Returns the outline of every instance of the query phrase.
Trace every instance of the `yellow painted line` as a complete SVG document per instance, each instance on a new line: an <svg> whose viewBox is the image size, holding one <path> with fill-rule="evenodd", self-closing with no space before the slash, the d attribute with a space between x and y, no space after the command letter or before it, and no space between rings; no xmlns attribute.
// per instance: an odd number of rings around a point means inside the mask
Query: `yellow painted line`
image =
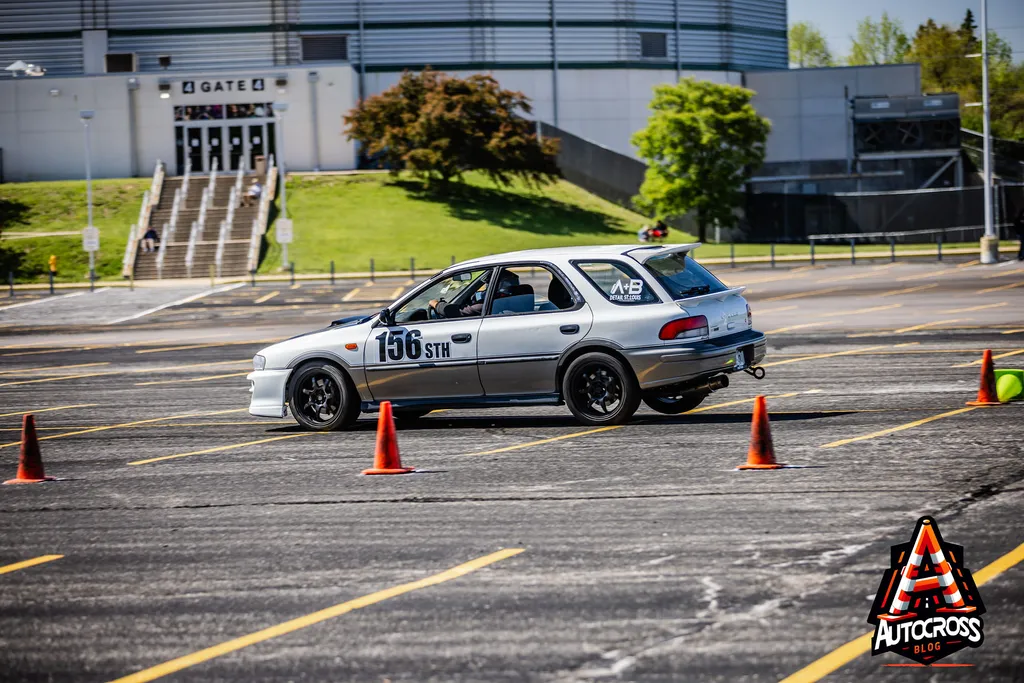
<svg viewBox="0 0 1024 683"><path fill-rule="evenodd" d="M965 308L953 309L942 311L942 313L956 313L969 312L1002 307L1008 305L1008 302L1000 302L1000 303L980 305Z"/></svg>
<svg viewBox="0 0 1024 683"><path fill-rule="evenodd" d="M389 298L393 300L398 298L405 290L405 286L399 286L392 292Z"/></svg>
<svg viewBox="0 0 1024 683"><path fill-rule="evenodd" d="M1024 354L1024 349L1019 349L1000 354L993 355L993 360ZM957 368L982 365L983 359L977 359L970 362L951 366Z"/></svg>
<svg viewBox="0 0 1024 683"><path fill-rule="evenodd" d="M84 373L86 374L81 374L61 376L29 380L23 380L11 382L0 383L0 387L5 387L48 382L90 377L113 374L114 373Z"/></svg>
<svg viewBox="0 0 1024 683"><path fill-rule="evenodd" d="M233 409L203 413L189 413L142 420L112 425L105 425L54 435L39 437L40 441L60 438L115 429L125 428L148 423L159 422L192 417L201 417L240 412L247 412L248 408L242 408L238 409ZM0 444L0 449L20 445L20 440L18 441L4 444Z"/></svg>
<svg viewBox="0 0 1024 683"><path fill-rule="evenodd" d="M830 321L823 321L800 324L783 327L765 331L764 334L776 334L794 330L820 326L835 323L840 321L828 320Z"/></svg>
<svg viewBox="0 0 1024 683"><path fill-rule="evenodd" d="M779 683L814 683L847 664L857 657L870 651L872 632L868 632L849 642L784 679ZM983 568L972 573L976 586L982 586L1018 564L1024 561L1024 542L1014 549Z"/></svg>
<svg viewBox="0 0 1024 683"><path fill-rule="evenodd" d="M507 548L478 558L425 578L385 589L240 637L222 643L115 680L110 683L146 683L249 646L297 631L351 612L401 595L447 582L524 552L523 548Z"/></svg>
<svg viewBox="0 0 1024 683"><path fill-rule="evenodd" d="M33 410L27 410L0 414L0 418L4 417L19 416L23 415L25 413L30 413L34 414L55 411L79 408L93 407L99 404L76 404Z"/></svg>
<svg viewBox="0 0 1024 683"><path fill-rule="evenodd" d="M791 305L787 306L777 307L765 309L758 309L753 312L759 315L762 314L775 313L787 311L792 310L799 308L797 305Z"/></svg>
<svg viewBox="0 0 1024 683"><path fill-rule="evenodd" d="M1019 274L1024 271L1020 269L1012 269L1009 270L993 274L983 276L982 279L989 279L1005 277Z"/></svg>
<svg viewBox="0 0 1024 683"><path fill-rule="evenodd" d="M281 291L275 290L253 301L253 304L260 304L265 302L279 295Z"/></svg>
<svg viewBox="0 0 1024 683"><path fill-rule="evenodd" d="M160 428L171 427L177 428L186 427L227 426L267 426L267 422L254 420L247 421L220 421L198 422L175 422L171 424L154 424L138 425L131 427L124 427L128 429ZM88 429L96 425L67 426L69 425L54 427L41 427L37 425L37 431L41 432L46 431L55 431L71 429L76 430ZM7 427L0 428L0 432L20 432L21 427Z"/></svg>
<svg viewBox="0 0 1024 683"><path fill-rule="evenodd" d="M851 310L825 313L818 315L829 316L852 315L861 314L893 309L902 307L902 304L897 303L893 304Z"/></svg>
<svg viewBox="0 0 1024 683"><path fill-rule="evenodd" d="M841 356L863 354L875 350L886 348L885 344L879 346L875 346L838 352L834 352L802 356L763 364L759 367L769 367L811 360Z"/></svg>
<svg viewBox="0 0 1024 683"><path fill-rule="evenodd" d="M0 371L0 375L17 374L50 371L63 370L88 367L92 367L109 365L109 362L95 362L89 363L71 365L27 368Z"/></svg>
<svg viewBox="0 0 1024 683"><path fill-rule="evenodd" d="M966 319L953 319L937 321L901 328L894 330L894 334L899 334L933 327L944 324L951 324L968 320L971 318Z"/></svg>
<svg viewBox="0 0 1024 683"><path fill-rule="evenodd" d="M467 456L475 456L495 454L517 450L545 444L567 439L613 430L621 428L626 425L613 425L569 434L525 443L481 452L465 454Z"/></svg>
<svg viewBox="0 0 1024 683"><path fill-rule="evenodd" d="M967 407L943 413L919 420L902 425L860 436L836 441L825 444L820 447L824 448L833 448L860 441L872 439L919 426L941 419L969 412L977 409L977 406L973 407Z"/></svg>
<svg viewBox="0 0 1024 683"><path fill-rule="evenodd" d="M1020 329L1012 329L1000 332L1002 333L1000 334L1015 334L1024 332L1024 328Z"/></svg>
<svg viewBox="0 0 1024 683"><path fill-rule="evenodd" d="M1024 280L1018 282L1012 283L1005 285L994 287L979 290L975 293L979 294L983 294L993 292L1006 290L1022 286L1024 286Z"/></svg>
<svg viewBox="0 0 1024 683"><path fill-rule="evenodd" d="M290 286L291 291L292 290L296 290L301 288L302 284L298 282Z"/></svg>
<svg viewBox="0 0 1024 683"><path fill-rule="evenodd" d="M341 300L344 302L350 301L354 298L361 292L361 288L356 287L349 292L343 296Z"/></svg>
<svg viewBox="0 0 1024 683"><path fill-rule="evenodd" d="M187 457L196 455L200 455L226 451L249 446L308 436L315 434L319 434L321 432L301 432L252 441L216 447L197 451L157 457L129 462L128 465L140 465Z"/></svg>
<svg viewBox="0 0 1024 683"><path fill-rule="evenodd" d="M888 291L877 296L881 297L885 297L911 293L939 287L937 283L933 283L931 284L913 287Z"/></svg>
<svg viewBox="0 0 1024 683"><path fill-rule="evenodd" d="M249 374L247 370L246 372L225 374L192 378L173 380L169 380L145 382L135 383L135 386L146 386L185 383L201 382L218 379L245 376Z"/></svg>
<svg viewBox="0 0 1024 683"><path fill-rule="evenodd" d="M906 282L942 276L952 274L957 272L956 269L950 268L937 270L926 273L896 278L895 282Z"/></svg>
<svg viewBox="0 0 1024 683"><path fill-rule="evenodd" d="M801 292L773 297L761 300L759 303L763 303L787 300L812 296L816 295L825 294L848 289L849 288L845 287L833 287L824 289Z"/></svg>
<svg viewBox="0 0 1024 683"><path fill-rule="evenodd" d="M705 406L702 406L683 413L685 415L700 413L719 408L728 407L747 403L751 403L755 401L756 397L737 400ZM766 399L776 399L794 397L802 392L791 392L789 393L767 396Z"/></svg>
<svg viewBox="0 0 1024 683"><path fill-rule="evenodd" d="M5 574L56 560L63 558L63 555L43 555L24 561L11 564L4 566L0 566L0 574Z"/></svg>
<svg viewBox="0 0 1024 683"><path fill-rule="evenodd" d="M955 268L960 269L969 267L980 264L980 259L976 259L960 264L956 265Z"/></svg>
<svg viewBox="0 0 1024 683"><path fill-rule="evenodd" d="M136 351L136 354L144 354L184 350L188 350L226 346L249 345L269 343L280 341L280 339L259 339L257 340L235 341L209 342L176 346L164 347L153 349L144 349Z"/></svg>

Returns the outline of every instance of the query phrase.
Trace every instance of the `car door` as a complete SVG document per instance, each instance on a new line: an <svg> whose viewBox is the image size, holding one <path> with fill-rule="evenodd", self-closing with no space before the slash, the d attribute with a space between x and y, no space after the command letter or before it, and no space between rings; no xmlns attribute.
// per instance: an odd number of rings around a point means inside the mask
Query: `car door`
<svg viewBox="0 0 1024 683"><path fill-rule="evenodd" d="M457 300L469 306L469 296L486 286L485 270L467 271L467 279L459 280L464 274L457 274L429 285L395 307L396 323L390 327L378 322L369 332L363 350L364 366L368 387L375 400L419 400L478 397L484 394L477 367L477 338L481 323L480 311L473 314L462 313L457 317L427 319L428 302L448 297L447 302Z"/></svg>
<svg viewBox="0 0 1024 683"><path fill-rule="evenodd" d="M477 349L479 360L479 372L485 396L516 395L548 395L556 392L556 370L559 357L571 345L584 338L594 321L591 309L567 279L552 266L545 264L518 264L503 268L497 279L499 286L492 295L488 310L481 324ZM509 272L519 283L502 293L501 286Z"/></svg>

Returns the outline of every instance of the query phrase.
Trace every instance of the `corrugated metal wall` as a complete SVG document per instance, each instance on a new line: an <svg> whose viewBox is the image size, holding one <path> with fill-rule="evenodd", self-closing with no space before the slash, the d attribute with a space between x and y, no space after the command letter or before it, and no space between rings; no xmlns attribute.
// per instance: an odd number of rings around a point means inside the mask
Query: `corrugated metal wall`
<svg viewBox="0 0 1024 683"><path fill-rule="evenodd" d="M359 0L107 0L97 3L80 0L3 0L0 4L0 57L40 62L53 74L82 73L80 31L89 28L108 29L109 52L137 52L141 71L158 70L157 56L171 55L174 69L263 67L301 62L300 35L305 32L340 32L348 35L350 60L359 61ZM558 62L568 68L675 68L677 59L685 69L731 70L786 67L786 0L556 0ZM437 67L546 68L552 61L551 0L362 0L367 70L388 71L426 63ZM651 31L667 33L668 55L662 59L641 59L638 32ZM676 47L677 1L680 30Z"/></svg>

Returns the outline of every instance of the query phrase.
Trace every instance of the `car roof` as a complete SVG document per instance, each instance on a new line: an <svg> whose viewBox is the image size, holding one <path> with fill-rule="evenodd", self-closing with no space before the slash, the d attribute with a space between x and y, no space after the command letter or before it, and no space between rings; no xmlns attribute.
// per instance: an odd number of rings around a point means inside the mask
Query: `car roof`
<svg viewBox="0 0 1024 683"><path fill-rule="evenodd" d="M517 251L491 255L468 260L444 270L461 269L468 266L487 266L510 261L558 261L577 258L603 258L628 256L630 252L643 251L656 252L689 248L696 248L700 244L662 244L654 245L621 244L617 245L603 245L560 247Z"/></svg>

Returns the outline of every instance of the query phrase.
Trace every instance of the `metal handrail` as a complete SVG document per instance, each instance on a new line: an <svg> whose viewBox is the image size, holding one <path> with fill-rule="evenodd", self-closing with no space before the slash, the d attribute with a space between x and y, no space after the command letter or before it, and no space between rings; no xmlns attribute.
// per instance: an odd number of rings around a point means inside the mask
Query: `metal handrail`
<svg viewBox="0 0 1024 683"><path fill-rule="evenodd" d="M183 201L187 198L190 178L191 176L191 160L186 158L185 171L181 187L181 197Z"/></svg>
<svg viewBox="0 0 1024 683"><path fill-rule="evenodd" d="M157 273L158 279L162 279L162 271L164 259L167 249L167 245L169 241L169 237L173 232L169 223L165 223L163 227L162 233L164 237L158 250L156 260Z"/></svg>
<svg viewBox="0 0 1024 683"><path fill-rule="evenodd" d="M205 227L206 219L208 208L212 200L212 191L208 188L204 188L201 199L198 220L200 235Z"/></svg>
<svg viewBox="0 0 1024 683"><path fill-rule="evenodd" d="M240 164L237 170L235 182L234 186L236 193L241 193L244 176L244 165Z"/></svg>
<svg viewBox="0 0 1024 683"><path fill-rule="evenodd" d="M211 168L207 188L212 196L215 189L219 163L217 158L214 158Z"/></svg>
<svg viewBox="0 0 1024 683"><path fill-rule="evenodd" d="M221 276L223 257L227 238L231 231L231 223L226 220L221 221L215 257L216 273L218 277Z"/></svg>
<svg viewBox="0 0 1024 683"><path fill-rule="evenodd" d="M122 277L130 277L132 273L135 258L137 251L138 238L137 231L137 224L132 224L129 229L128 237L124 254L122 268Z"/></svg>
<svg viewBox="0 0 1024 683"><path fill-rule="evenodd" d="M177 223L181 207L185 200L185 193L182 188L176 189L172 204L172 208L169 223L165 223L165 232L161 236L161 241L165 243L169 243L171 237L176 230Z"/></svg>
<svg viewBox="0 0 1024 683"><path fill-rule="evenodd" d="M188 277L191 277L194 256L196 243L201 230L199 221L193 221L191 229L185 257L185 263Z"/></svg>
<svg viewBox="0 0 1024 683"><path fill-rule="evenodd" d="M258 218L254 218L252 224L248 257L248 262L247 269L249 273L255 272L258 258L262 235Z"/></svg>

